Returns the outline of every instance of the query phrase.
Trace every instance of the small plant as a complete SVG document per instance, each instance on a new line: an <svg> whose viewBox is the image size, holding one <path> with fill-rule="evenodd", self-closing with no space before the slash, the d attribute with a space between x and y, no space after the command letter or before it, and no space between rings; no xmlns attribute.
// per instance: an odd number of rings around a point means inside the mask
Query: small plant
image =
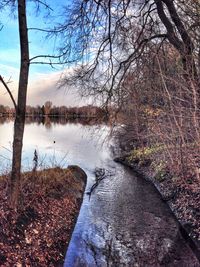
<svg viewBox="0 0 200 267"><path fill-rule="evenodd" d="M160 108L154 108L150 106L146 106L148 107L145 107L143 111L146 116L149 116L155 118L162 114L162 109Z"/></svg>
<svg viewBox="0 0 200 267"><path fill-rule="evenodd" d="M33 171L36 171L38 166L38 154L36 148L34 152L33 163Z"/></svg>
<svg viewBox="0 0 200 267"><path fill-rule="evenodd" d="M167 171L163 169L164 170L159 170L154 177L155 179L156 180L160 182L164 181L167 177L168 176L168 172Z"/></svg>
<svg viewBox="0 0 200 267"><path fill-rule="evenodd" d="M138 163L138 164L143 166L147 164L150 164L151 158L154 154L161 150L162 146L151 146L153 147L148 147L135 149L130 152L128 159L129 162L133 162Z"/></svg>
<svg viewBox="0 0 200 267"><path fill-rule="evenodd" d="M167 178L171 177L171 175L166 166L166 161L165 163L162 159L158 164L154 163L151 165L153 168L155 172L155 177L154 175L155 180L159 181L160 182L164 181Z"/></svg>

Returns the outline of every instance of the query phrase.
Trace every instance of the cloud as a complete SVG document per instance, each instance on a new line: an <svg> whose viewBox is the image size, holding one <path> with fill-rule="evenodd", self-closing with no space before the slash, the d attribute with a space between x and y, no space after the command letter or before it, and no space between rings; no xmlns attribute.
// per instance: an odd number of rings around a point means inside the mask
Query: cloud
<svg viewBox="0 0 200 267"><path fill-rule="evenodd" d="M42 105L49 100L55 105L62 106L60 105L71 106L77 106L86 105L89 101L81 98L77 89L73 88L59 88L58 84L60 79L63 72L61 71L55 71L57 72L44 73L30 72L29 85L28 83L27 105L37 106L35 105ZM8 85L14 96L17 100L17 96L18 80L19 70L16 68L1 64L0 65L0 74L10 73L12 78L12 82ZM9 96L6 91L2 84L0 84L0 104L12 106L12 103ZM72 71L70 68L64 71L68 73ZM9 77L4 76L5 81L8 81Z"/></svg>
<svg viewBox="0 0 200 267"><path fill-rule="evenodd" d="M15 79L15 82L18 78L19 74L19 69L18 67L14 67L7 64L0 64L0 75L4 77L6 80L11 78L14 82Z"/></svg>
<svg viewBox="0 0 200 267"><path fill-rule="evenodd" d="M86 101L80 98L79 94L77 90L72 88L69 89L65 88L59 88L58 84L62 73L60 70L59 72L57 72L46 74L38 74L29 82L28 95L28 101L27 101L29 105L38 105L36 104L42 105L48 100L52 101L54 105L78 106L86 104ZM70 71L72 70L67 70Z"/></svg>

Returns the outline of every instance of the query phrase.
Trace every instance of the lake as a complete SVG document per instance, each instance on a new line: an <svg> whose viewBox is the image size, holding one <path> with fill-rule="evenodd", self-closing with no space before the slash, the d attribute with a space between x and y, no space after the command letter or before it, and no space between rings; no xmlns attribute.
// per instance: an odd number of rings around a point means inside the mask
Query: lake
<svg viewBox="0 0 200 267"><path fill-rule="evenodd" d="M110 158L110 152L107 139L109 131L109 127L104 124L98 125L90 125L83 121L75 121L70 123L65 120L59 121L57 120L53 122L50 121L46 122L26 122L23 145L22 170L31 170L33 167L33 162L34 152L36 149L39 159L39 168L56 167L54 166L66 167L72 164L79 165L86 170L91 170L98 166L103 166L103 162ZM0 124L0 161L1 173L7 171L10 167L12 155L11 151L12 149L13 127L13 121L6 120Z"/></svg>
<svg viewBox="0 0 200 267"><path fill-rule="evenodd" d="M28 118L25 128L22 165L24 170L31 170L33 166L34 151L36 150L39 157L39 168L53 167L58 166L63 167L76 164L83 168L87 174L87 183L86 190L78 219L66 254L64 267L92 267L96 266L103 267L118 267L125 266L129 267L150 266L199 266L191 250L180 235L179 227L167 205L162 201L160 195L150 183L135 175L131 170L113 162L112 155L114 141L108 138L110 129L105 123L97 124L87 121L78 121L68 122L64 119L56 121L38 119L37 122ZM13 128L13 121L0 120L0 173L10 171ZM91 196L87 195L95 181L95 168L101 168L105 173L105 177L94 190Z"/></svg>

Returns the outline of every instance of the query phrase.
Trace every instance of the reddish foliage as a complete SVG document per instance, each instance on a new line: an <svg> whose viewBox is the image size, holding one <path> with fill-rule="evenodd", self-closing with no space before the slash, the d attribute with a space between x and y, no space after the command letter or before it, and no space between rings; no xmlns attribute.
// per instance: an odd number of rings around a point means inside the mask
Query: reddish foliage
<svg viewBox="0 0 200 267"><path fill-rule="evenodd" d="M80 203L74 194L67 194L63 195L63 191L60 197L58 197L58 191L54 194L47 194L46 189L41 187L41 191L36 190L31 191L32 186L31 183L23 186L23 191L27 193L23 195L23 205L20 206L17 212L14 212L9 209L8 200L6 193L6 188L7 180L0 181L0 247L0 266L28 266L62 266L67 247L74 225L75 219L79 210ZM73 188L73 183L70 187ZM54 184L55 188L58 187Z"/></svg>

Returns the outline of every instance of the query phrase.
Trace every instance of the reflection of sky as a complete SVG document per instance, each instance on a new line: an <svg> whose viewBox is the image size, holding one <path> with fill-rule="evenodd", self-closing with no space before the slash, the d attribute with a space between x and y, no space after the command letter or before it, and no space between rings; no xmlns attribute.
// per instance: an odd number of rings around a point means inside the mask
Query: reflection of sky
<svg viewBox="0 0 200 267"><path fill-rule="evenodd" d="M39 125L35 123L31 124L27 124L25 128L23 152L23 167L26 169L31 169L33 164L32 160L35 148L37 150L39 157L39 163L41 163L43 167L54 166L59 165L64 167L70 164L77 164L88 170L94 169L95 167L103 165L103 162L109 157L108 144L104 144L103 142L108 132L108 127L103 127L97 130L95 126L84 126L80 124L65 124L67 125L52 124L50 130L41 124ZM9 122L0 125L0 165L2 170L8 162L5 158L11 158L12 155L10 151L12 146L11 144L12 140L13 122Z"/></svg>

